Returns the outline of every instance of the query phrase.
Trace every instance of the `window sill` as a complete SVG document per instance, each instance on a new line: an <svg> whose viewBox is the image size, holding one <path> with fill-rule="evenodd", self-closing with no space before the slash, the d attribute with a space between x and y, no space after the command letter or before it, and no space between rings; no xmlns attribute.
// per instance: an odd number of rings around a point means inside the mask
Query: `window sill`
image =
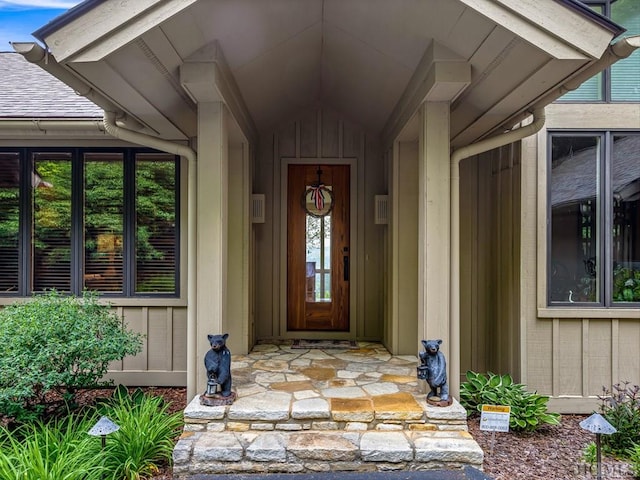
<svg viewBox="0 0 640 480"><path fill-rule="evenodd" d="M537 313L538 318L577 318L581 319L592 318L616 319L627 318L632 318L636 319L640 318L640 307L632 308L593 308L583 307L579 308L573 307L547 307L543 308L538 308Z"/></svg>
<svg viewBox="0 0 640 480"><path fill-rule="evenodd" d="M100 296L99 299L101 302L108 303L114 307L187 307L187 302L186 298L166 297L160 297L156 298L148 297L108 297ZM29 299L31 297L0 297L0 306L9 305L19 301L24 301Z"/></svg>

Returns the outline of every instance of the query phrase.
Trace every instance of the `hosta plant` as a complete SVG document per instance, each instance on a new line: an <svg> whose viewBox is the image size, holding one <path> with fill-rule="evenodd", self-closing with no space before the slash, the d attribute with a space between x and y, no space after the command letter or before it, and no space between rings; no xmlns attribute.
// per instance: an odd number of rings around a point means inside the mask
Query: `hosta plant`
<svg viewBox="0 0 640 480"><path fill-rule="evenodd" d="M460 396L462 405L466 408L469 415L478 414L481 410L483 405L507 405L511 407L510 424L510 429L517 431L532 431L544 424L556 425L560 424L560 415L556 413L551 413L547 411L548 396L539 395L535 392L529 392L523 384L515 383L510 375L498 375L490 372L486 374L469 371L466 374L466 382L462 382Z"/></svg>

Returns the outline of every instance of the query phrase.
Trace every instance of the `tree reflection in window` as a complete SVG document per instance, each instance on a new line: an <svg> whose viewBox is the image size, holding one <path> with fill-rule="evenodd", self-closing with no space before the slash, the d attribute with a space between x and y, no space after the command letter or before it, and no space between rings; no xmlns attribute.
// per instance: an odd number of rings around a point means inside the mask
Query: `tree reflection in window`
<svg viewBox="0 0 640 480"><path fill-rule="evenodd" d="M306 302L326 302L331 301L331 260L330 256L331 248L331 214L322 217L318 217L306 214L306 276L307 280L306 291Z"/></svg>
<svg viewBox="0 0 640 480"><path fill-rule="evenodd" d="M136 211L135 248L135 289L136 293L173 293L176 287L176 225L177 219L176 196L176 162L162 154L137 154L136 159L136 186L135 207Z"/></svg>
<svg viewBox="0 0 640 480"><path fill-rule="evenodd" d="M32 245L33 251L33 266L32 291L41 291L54 288L61 291L71 291L71 267L72 261L71 250L72 216L71 202L72 194L72 169L71 154L66 153L33 153L33 166L38 175L49 185L46 189L33 185L32 193L33 203Z"/></svg>

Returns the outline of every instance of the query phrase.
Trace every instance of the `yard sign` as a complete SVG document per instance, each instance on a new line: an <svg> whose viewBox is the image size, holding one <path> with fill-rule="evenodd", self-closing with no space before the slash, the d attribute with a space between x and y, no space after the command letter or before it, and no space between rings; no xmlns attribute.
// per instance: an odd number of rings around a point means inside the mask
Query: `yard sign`
<svg viewBox="0 0 640 480"><path fill-rule="evenodd" d="M482 405L480 425L480 430L490 431L507 432L509 431L509 424L511 407L502 405Z"/></svg>
<svg viewBox="0 0 640 480"><path fill-rule="evenodd" d="M482 405L480 425L480 430L491 431L491 435L490 454L493 454L493 449L495 442L495 432L509 432L509 427L510 413L511 407L502 405Z"/></svg>

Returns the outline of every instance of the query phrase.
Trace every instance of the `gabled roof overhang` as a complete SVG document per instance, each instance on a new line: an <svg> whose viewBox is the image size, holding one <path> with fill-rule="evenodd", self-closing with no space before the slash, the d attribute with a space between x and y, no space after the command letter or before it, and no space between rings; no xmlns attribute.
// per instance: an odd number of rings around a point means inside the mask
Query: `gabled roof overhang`
<svg viewBox="0 0 640 480"><path fill-rule="evenodd" d="M256 132L267 131L300 109L321 105L338 110L387 142L401 135L411 137L410 121L423 100L451 102L451 144L461 146L513 125L529 109L577 75L596 64L622 29L573 0L414 0L312 0L301 2L294 0L131 0L87 1L34 33L45 44L62 68L165 139L183 139L197 135L194 74L209 69L216 88L212 95L232 106L232 112L246 138L255 138Z"/></svg>

